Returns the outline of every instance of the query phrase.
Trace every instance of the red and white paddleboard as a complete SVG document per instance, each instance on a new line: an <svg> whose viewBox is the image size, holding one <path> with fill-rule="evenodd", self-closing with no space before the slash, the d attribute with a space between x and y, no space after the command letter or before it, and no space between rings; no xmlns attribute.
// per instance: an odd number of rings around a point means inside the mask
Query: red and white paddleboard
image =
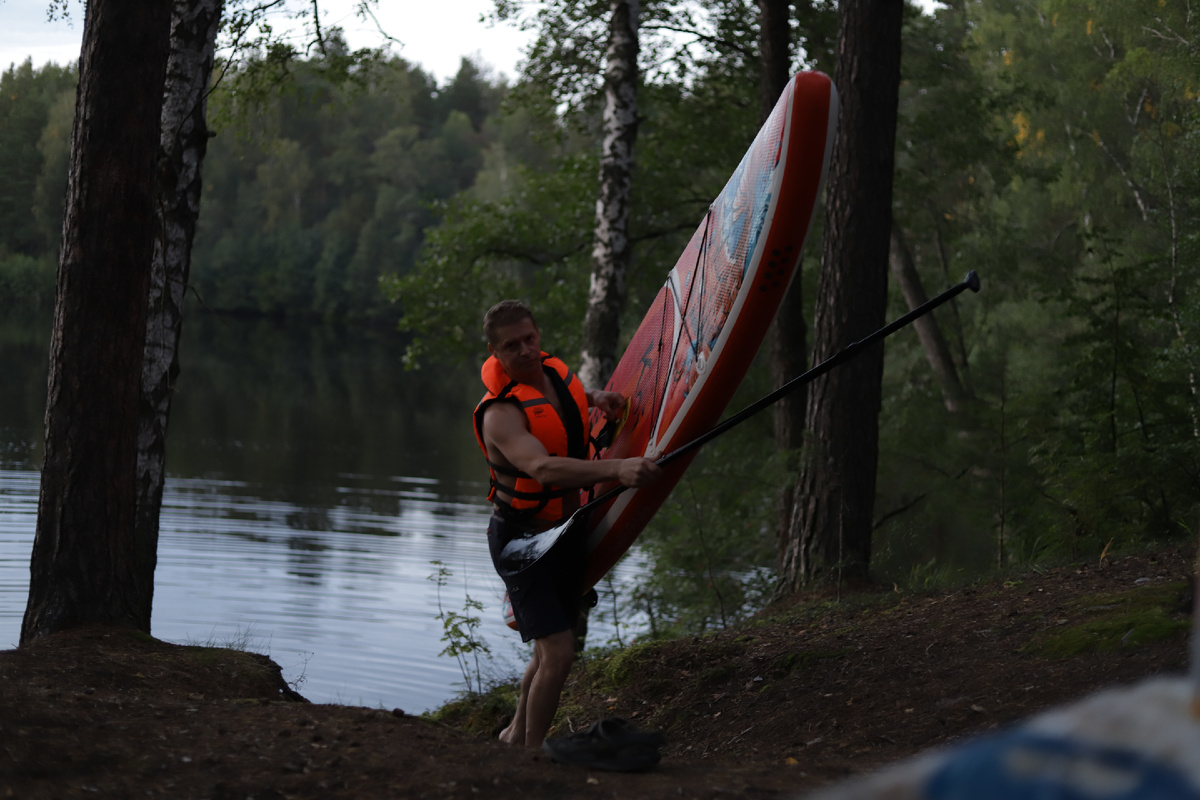
<svg viewBox="0 0 1200 800"><path fill-rule="evenodd" d="M630 398L629 417L601 458L660 457L706 433L717 423L751 363L796 272L828 167L837 117L837 93L827 75L811 72L794 76L739 165L701 223L638 328L606 387ZM664 477L648 487L627 490L590 515L584 590L593 587L627 551L676 484L692 457L688 455L666 468ZM591 434L598 435L606 420L593 409ZM616 485L596 486L597 496Z"/></svg>
<svg viewBox="0 0 1200 800"><path fill-rule="evenodd" d="M716 199L653 302L605 388L625 395L631 401L625 423L599 458L649 457L655 460L698 438L716 425L752 361L797 270L827 170L837 117L837 93L828 77L818 72L795 75L725 187ZM663 478L646 487L624 491L586 515L587 559L583 590L591 589L627 551L672 490L694 454L688 454L665 467ZM514 573L538 560L572 526L568 523L542 535L510 542L501 558ZM598 436L607 422L599 411L592 410L592 437ZM516 627L506 595L504 613L510 627ZM616 483L596 486L596 497L616 487Z"/></svg>

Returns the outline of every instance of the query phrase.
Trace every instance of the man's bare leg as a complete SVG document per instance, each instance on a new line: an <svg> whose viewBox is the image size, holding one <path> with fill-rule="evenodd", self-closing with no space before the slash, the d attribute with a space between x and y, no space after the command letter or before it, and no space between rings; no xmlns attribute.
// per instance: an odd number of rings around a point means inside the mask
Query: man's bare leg
<svg viewBox="0 0 1200 800"><path fill-rule="evenodd" d="M525 746L540 747L550 727L559 703L561 691L574 661L574 633L569 629L534 640L535 656L537 667L530 683L525 702L525 731L524 742Z"/></svg>
<svg viewBox="0 0 1200 800"><path fill-rule="evenodd" d="M499 735L500 741L510 744L523 745L525 741L527 706L530 687L539 667L539 653L535 641L534 653L523 675L520 686L519 698L514 716L510 723Z"/></svg>

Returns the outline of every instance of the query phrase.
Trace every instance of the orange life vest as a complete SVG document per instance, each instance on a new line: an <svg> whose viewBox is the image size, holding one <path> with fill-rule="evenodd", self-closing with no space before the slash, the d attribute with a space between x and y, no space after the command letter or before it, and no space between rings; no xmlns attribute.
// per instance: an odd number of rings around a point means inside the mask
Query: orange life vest
<svg viewBox="0 0 1200 800"><path fill-rule="evenodd" d="M591 454L588 430L588 402L583 384L564 362L543 352L542 365L555 388L565 419L556 414L549 399L533 388L510 379L495 356L488 357L480 371L487 392L474 411L474 428L478 444L487 460L487 451L482 432L483 413L490 404L499 401L517 401L526 415L530 431L543 445L551 456L589 458ZM522 471L496 464L488 459L491 480L488 499L497 505L534 519L557 522L564 516L562 498L580 489L545 487ZM510 487L497 482L497 473L516 478L515 485Z"/></svg>

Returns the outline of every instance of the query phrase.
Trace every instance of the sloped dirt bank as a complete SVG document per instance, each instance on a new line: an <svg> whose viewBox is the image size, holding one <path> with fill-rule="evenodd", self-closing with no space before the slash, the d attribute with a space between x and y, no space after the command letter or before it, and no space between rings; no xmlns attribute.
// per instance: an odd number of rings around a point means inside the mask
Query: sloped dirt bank
<svg viewBox="0 0 1200 800"><path fill-rule="evenodd" d="M489 734L503 723L502 713L464 707L446 719L472 722L477 734L398 712L300 702L286 688L277 666L263 656L218 649L171 645L123 630L91 628L59 634L18 650L0 652L0 797L33 798L117 797L248 798L478 797L755 798L787 797L996 726L1109 685L1186 669L1195 546L1181 546L981 583L959 590L908 596L886 591L799 603L720 634L641 646L577 664L560 712L559 733L614 714L667 734L663 764L646 774L612 774L554 765L541 755L497 744Z"/></svg>

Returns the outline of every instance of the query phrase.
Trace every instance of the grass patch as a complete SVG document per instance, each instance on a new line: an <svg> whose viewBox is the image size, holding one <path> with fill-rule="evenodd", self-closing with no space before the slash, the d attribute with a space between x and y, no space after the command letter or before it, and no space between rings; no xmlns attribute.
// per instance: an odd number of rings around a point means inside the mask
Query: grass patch
<svg viewBox="0 0 1200 800"><path fill-rule="evenodd" d="M494 738L515 712L519 693L519 683L509 682L495 685L480 693L465 694L434 710L424 713L423 717L481 737Z"/></svg>
<svg viewBox="0 0 1200 800"><path fill-rule="evenodd" d="M1106 652L1132 648L1173 637L1190 629L1190 621L1178 613L1180 597L1187 590L1184 582L1142 587L1111 595L1094 595L1081 598L1068 605L1066 614L1076 618L1076 622L1041 632L1021 652L1045 658L1060 659L1085 653Z"/></svg>
<svg viewBox="0 0 1200 800"><path fill-rule="evenodd" d="M607 683L609 688L616 689L628 684L637 672L639 662L644 658L651 655L656 646L652 643L646 643L633 645L623 650L616 651L604 662L600 673L603 682Z"/></svg>
<svg viewBox="0 0 1200 800"><path fill-rule="evenodd" d="M269 636L265 639L255 632L253 625L249 625L244 628L239 628L223 637L219 637L215 629L211 631L208 637L203 640L187 638L180 642L184 646L212 650L227 650L270 655Z"/></svg>

